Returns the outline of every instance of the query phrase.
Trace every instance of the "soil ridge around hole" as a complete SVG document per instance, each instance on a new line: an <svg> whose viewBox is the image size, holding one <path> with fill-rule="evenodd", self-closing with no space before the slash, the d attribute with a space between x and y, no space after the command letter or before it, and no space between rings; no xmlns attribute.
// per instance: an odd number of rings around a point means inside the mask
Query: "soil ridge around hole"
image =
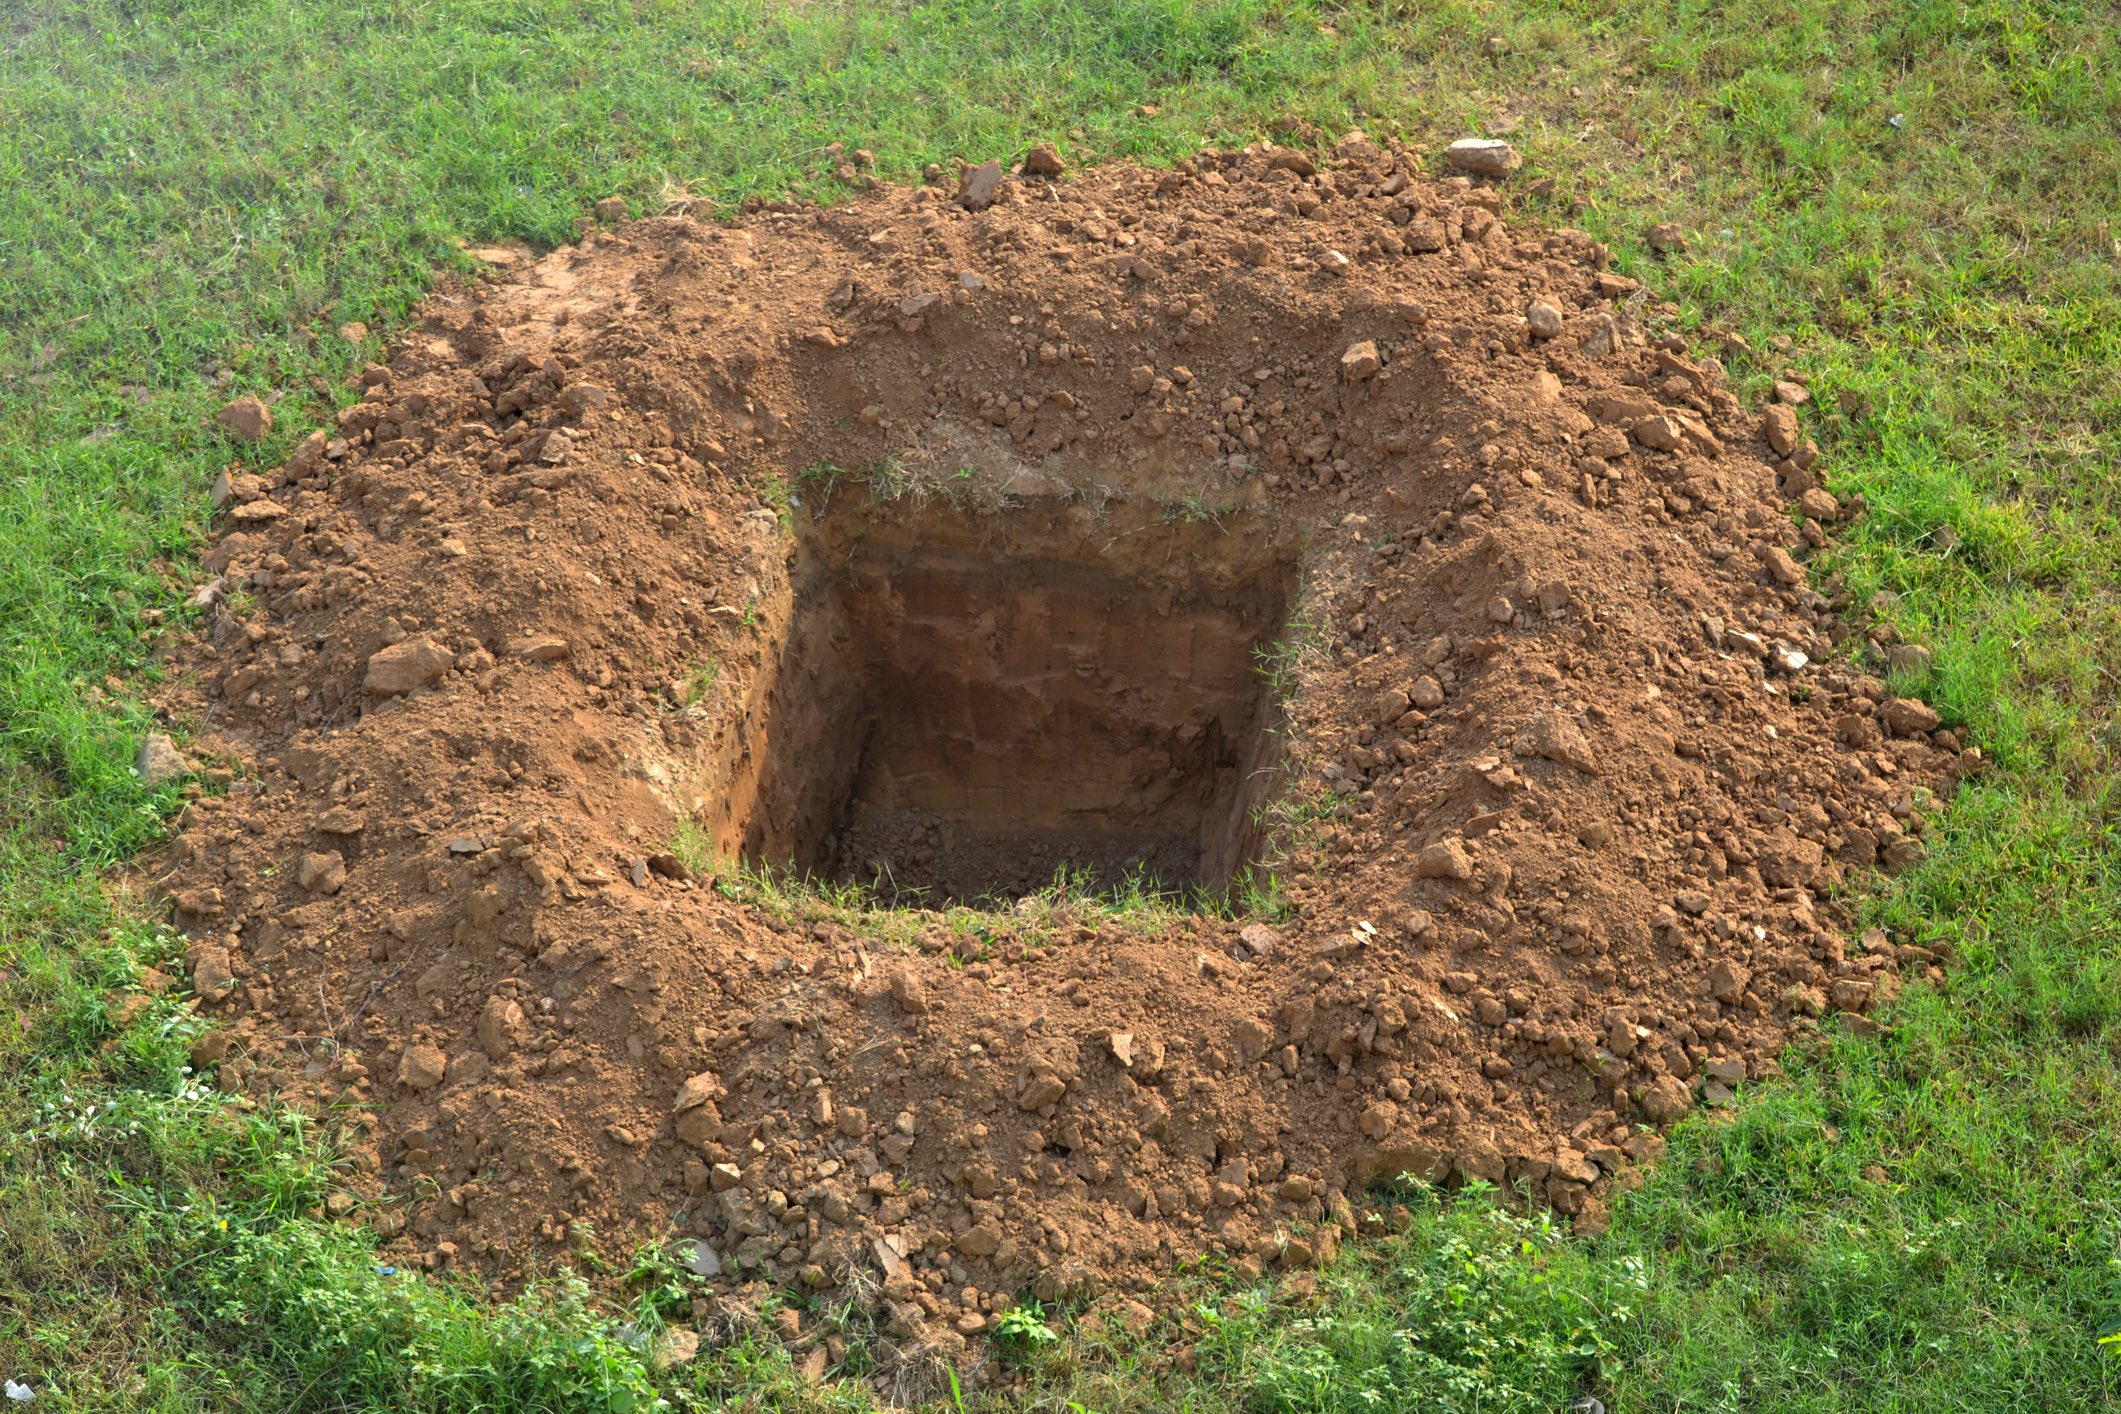
<svg viewBox="0 0 2121 1414"><path fill-rule="evenodd" d="M1258 149L1032 185L1005 178L977 214L940 189L882 189L835 208L630 223L428 303L390 364L271 476L238 477L208 557L210 623L178 657L168 709L203 725L196 750L241 768L226 797L196 801L152 873L191 944L192 978L232 1042L218 1079L353 1114L363 1209L405 1259L513 1279L574 1249L684 1234L736 1301L782 1286L874 1292L884 1324L955 1358L1018 1293L1155 1292L1173 1264L1215 1250L1242 1264L1300 1265L1330 1253L1374 1177L1486 1178L1596 1224L1607 1184L1659 1148L1653 1127L1723 1098L1825 1011L1861 1013L1934 958L1846 935L1835 892L1919 858L1927 810L1975 760L1930 709L1836 654L1839 599L1808 584L1801 556L1861 506L1833 495L1793 409L1748 409L1581 233L1536 230L1499 187L1427 179L1415 156L1353 135L1316 168ZM1061 822L1122 786L1146 839L1194 840L1202 877L1248 857L1276 876L1284 917L1129 913L1038 894L1004 911L864 914L767 892L727 862L744 851L860 874L864 805L908 835L923 811L985 829L1034 803ZM1053 676L1054 717L944 725L1027 699L969 689L1018 668ZM1043 757L973 781L967 763L991 740ZM1061 695L1057 665L1091 642L1080 696ZM1036 608L1040 632L981 630ZM959 756L922 785L934 743Z"/></svg>

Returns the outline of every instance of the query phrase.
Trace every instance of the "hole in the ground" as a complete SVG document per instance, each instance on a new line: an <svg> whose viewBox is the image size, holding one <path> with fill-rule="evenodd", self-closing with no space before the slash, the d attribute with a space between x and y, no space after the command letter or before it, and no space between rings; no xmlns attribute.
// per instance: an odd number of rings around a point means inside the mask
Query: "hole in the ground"
<svg viewBox="0 0 2121 1414"><path fill-rule="evenodd" d="M719 849L755 864L937 902L1019 897L1067 878L1103 890L1137 881L1154 890L1222 892L1258 851L1257 811L1280 786L1279 709L1260 667L1261 653L1283 632L1296 582L1296 556L1263 518L1237 511L1210 518L1159 507L1043 500L1006 509L964 510L940 500L869 503L843 492L829 515L801 511L791 590L764 617L778 648L746 715L748 733L711 825Z"/></svg>

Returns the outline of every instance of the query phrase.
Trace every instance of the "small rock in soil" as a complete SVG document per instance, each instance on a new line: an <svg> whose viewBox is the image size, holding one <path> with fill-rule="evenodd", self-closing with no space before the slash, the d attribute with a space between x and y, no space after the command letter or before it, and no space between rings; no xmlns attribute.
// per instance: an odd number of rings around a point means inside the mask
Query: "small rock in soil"
<svg viewBox="0 0 2121 1414"><path fill-rule="evenodd" d="M1651 416L1638 419L1630 427L1630 435L1640 444L1653 450L1669 452L1677 451L1682 443L1679 425L1671 418L1663 416Z"/></svg>
<svg viewBox="0 0 2121 1414"><path fill-rule="evenodd" d="M1448 164L1458 170L1491 177L1505 176L1520 164L1520 157L1509 143L1498 139L1466 138L1452 142L1445 153Z"/></svg>
<svg viewBox="0 0 2121 1414"><path fill-rule="evenodd" d="M1352 382L1359 382L1369 378L1379 371L1382 363L1375 342L1366 340L1351 345L1342 355L1340 365L1343 377Z"/></svg>
<svg viewBox="0 0 2121 1414"><path fill-rule="evenodd" d="M678 1259L685 1268L696 1275L712 1278L721 1275L723 1264L719 1255L711 1245L696 1239L689 1239L677 1245Z"/></svg>
<svg viewBox="0 0 2121 1414"><path fill-rule="evenodd" d="M226 509L232 504L244 503L255 500L266 493L267 487L261 477L233 473L225 468L216 477L209 494L210 505L217 511Z"/></svg>
<svg viewBox="0 0 2121 1414"><path fill-rule="evenodd" d="M187 960L191 968L193 989L200 998L209 1002L218 1000L232 990L236 981L231 965L229 949L217 945L199 944L187 950ZM226 1053L226 1043L224 1039L221 1052Z"/></svg>
<svg viewBox="0 0 2121 1414"><path fill-rule="evenodd" d="M1806 515L1823 524L1833 522L1839 518L1840 508L1838 501L1831 493L1822 488L1813 487L1805 490L1800 497L1800 504Z"/></svg>
<svg viewBox="0 0 2121 1414"><path fill-rule="evenodd" d="M136 773L146 788L153 789L169 781L183 777L192 771L191 765L176 747L173 739L164 734L155 733L144 737L136 762Z"/></svg>
<svg viewBox="0 0 2121 1414"><path fill-rule="evenodd" d="M711 1072L701 1072L691 1076L682 1084L672 1104L672 1113L682 1113L709 1103L720 1091L719 1077Z"/></svg>
<svg viewBox="0 0 2121 1414"><path fill-rule="evenodd" d="M1720 960L1712 966L1708 980L1709 995L1716 1001L1734 1006L1741 998L1750 980L1750 974L1747 968L1728 960Z"/></svg>
<svg viewBox="0 0 2121 1414"><path fill-rule="evenodd" d="M1859 1014L1869 1008L1874 994L1874 984L1869 981L1855 978L1840 978L1833 981L1830 990L1831 1003L1837 1010Z"/></svg>
<svg viewBox="0 0 2121 1414"><path fill-rule="evenodd" d="M890 992L895 1002L905 1011L911 1014L925 1013L928 1007L924 985L916 975L903 971L893 975L890 984Z"/></svg>

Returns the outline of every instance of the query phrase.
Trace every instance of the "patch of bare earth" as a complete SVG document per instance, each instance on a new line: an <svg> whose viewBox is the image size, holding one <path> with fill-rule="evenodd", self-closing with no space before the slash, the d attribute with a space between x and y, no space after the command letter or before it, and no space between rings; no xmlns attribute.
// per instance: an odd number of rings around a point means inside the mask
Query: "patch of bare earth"
<svg viewBox="0 0 2121 1414"><path fill-rule="evenodd" d="M1402 1173L1518 1185L1586 1225L1665 1124L1767 1067L1796 1027L1891 994L1895 957L1849 947L1823 897L1850 873L1918 855L1920 794L1953 778L1958 744L1929 710L1824 660L1837 618L1796 559L1843 515L1788 407L1742 409L1716 364L1648 331L1653 312L1586 237L1513 225L1504 187L1420 178L1409 155L1350 136L1329 165L1277 148L1207 154L1169 174L1117 168L956 188L880 189L840 207L631 223L435 300L364 397L274 473L232 477L210 567L254 609L217 609L175 702L244 773L225 798L198 800L158 867L221 1034L223 1084L279 1088L355 1115L370 1215L408 1255L506 1280L569 1251L586 1224L608 1246L683 1233L738 1299L766 1283L870 1289L893 1331L954 1359L1024 1287L1140 1306L1176 1263L1212 1250L1258 1266L1315 1262L1346 1237L1370 1180ZM893 898L1003 900L976 934L931 921L914 949L836 925L780 925L672 857L688 823L725 855L877 884ZM1059 869L1219 889L1271 866L1295 910L1277 925L1215 914L1148 934L1093 910L1011 910Z"/></svg>

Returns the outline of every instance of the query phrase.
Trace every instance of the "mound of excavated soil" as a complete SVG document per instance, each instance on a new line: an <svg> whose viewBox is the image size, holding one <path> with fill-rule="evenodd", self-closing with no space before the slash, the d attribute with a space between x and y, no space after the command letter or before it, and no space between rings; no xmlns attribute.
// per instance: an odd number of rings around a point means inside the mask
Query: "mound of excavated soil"
<svg viewBox="0 0 2121 1414"><path fill-rule="evenodd" d="M269 1085L355 1113L379 1223L411 1252L506 1280L592 1231L613 1246L678 1229L731 1281L880 1286L892 1323L953 1346L1022 1289L1147 1291L1182 1258L1300 1264L1333 1247L1369 1179L1402 1173L1515 1183L1584 1223L1661 1125L1765 1066L1804 1019L1887 995L1912 949L1847 949L1821 898L1852 873L1917 855L1922 789L1951 779L1958 744L1928 709L1826 660L1836 616L1793 557L1842 516L1788 407L1741 409L1717 363L1647 333L1644 295L1583 235L1512 229L1502 189L1421 179L1407 156L1351 135L1323 170L1295 151L1207 152L1181 170L1002 180L989 207L954 189L878 190L839 207L633 223L430 302L396 360L275 476L232 476L211 565L222 600L173 703L241 770L225 799L199 800L162 863L228 1084ZM681 833L722 855L940 900L1002 898L981 928L951 930L936 912L914 947L831 923L781 924L678 861ZM1278 871L1294 915L1269 925L1207 912L1159 933L1087 908L1010 907L1060 868L1215 889Z"/></svg>

